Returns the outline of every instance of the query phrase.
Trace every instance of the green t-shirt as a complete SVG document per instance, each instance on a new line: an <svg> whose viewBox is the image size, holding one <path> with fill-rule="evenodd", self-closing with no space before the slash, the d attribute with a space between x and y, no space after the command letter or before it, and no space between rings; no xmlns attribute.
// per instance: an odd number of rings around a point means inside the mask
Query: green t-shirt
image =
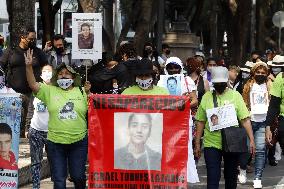
<svg viewBox="0 0 284 189"><path fill-rule="evenodd" d="M210 92L205 93L198 108L196 116L196 120L205 122L204 139L204 147L213 147L218 149L222 149L222 143L221 132L220 130L216 131L210 132L208 121L207 122L206 110L214 108L213 97L212 92L208 91ZM221 95L217 95L217 100L218 106L222 106L232 104L235 106L237 117L240 120L244 119L250 116L250 114L244 102L242 97L239 92L229 89L228 89Z"/></svg>
<svg viewBox="0 0 284 189"><path fill-rule="evenodd" d="M169 95L169 93L167 89L163 87L155 86L153 86L153 89L149 90L142 90L139 86L135 85L133 86L128 88L124 90L121 94L126 95Z"/></svg>
<svg viewBox="0 0 284 189"><path fill-rule="evenodd" d="M284 116L284 97L283 99L282 94L284 94L284 88L283 83L284 85L284 79L282 75L284 75L281 73L283 72L279 73L272 84L270 91L270 94L276 97L277 97L281 98L280 111L280 115Z"/></svg>
<svg viewBox="0 0 284 189"><path fill-rule="evenodd" d="M40 85L40 89L35 96L46 104L49 114L48 130L48 134L47 139L55 143L66 144L70 144L78 141L82 139L86 136L87 132L87 124L86 120L87 106L87 96L85 92L82 93L79 87L75 87L71 90L66 91L58 87L53 86L49 85L45 85L41 83Z"/></svg>

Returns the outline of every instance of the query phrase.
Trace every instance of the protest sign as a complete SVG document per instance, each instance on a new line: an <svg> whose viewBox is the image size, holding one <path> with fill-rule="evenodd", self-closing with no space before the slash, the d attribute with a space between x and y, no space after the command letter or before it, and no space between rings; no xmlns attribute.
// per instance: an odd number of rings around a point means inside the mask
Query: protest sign
<svg viewBox="0 0 284 189"><path fill-rule="evenodd" d="M101 59L102 57L102 17L100 13L72 13L72 59Z"/></svg>
<svg viewBox="0 0 284 189"><path fill-rule="evenodd" d="M181 96L145 96L141 95L137 96L113 95L93 95L90 99L89 106L89 188L134 188L138 189L151 188L187 188L187 165L189 120L190 111L188 98Z"/></svg>
<svg viewBox="0 0 284 189"><path fill-rule="evenodd" d="M230 104L228 105L227 105L219 107L206 110L207 118L209 125L210 131L220 130L221 129L229 127L238 125L238 121L236 111L234 105Z"/></svg>
<svg viewBox="0 0 284 189"><path fill-rule="evenodd" d="M17 161L18 163L19 145L20 128L21 118L21 99L17 94L13 95L11 94L7 95L2 93L0 97L0 153L0 189L14 189L18 188L18 168Z"/></svg>
<svg viewBox="0 0 284 189"><path fill-rule="evenodd" d="M172 75L160 75L160 79L157 85L162 87L167 88L171 96L172 95L182 95L182 85L184 78L181 74L176 74Z"/></svg>

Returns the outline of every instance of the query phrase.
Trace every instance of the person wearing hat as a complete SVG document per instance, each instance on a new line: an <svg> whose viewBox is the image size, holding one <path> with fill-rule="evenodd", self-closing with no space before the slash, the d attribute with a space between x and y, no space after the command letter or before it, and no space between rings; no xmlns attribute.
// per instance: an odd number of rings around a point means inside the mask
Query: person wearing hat
<svg viewBox="0 0 284 189"><path fill-rule="evenodd" d="M270 65L271 69L271 73L275 76L279 74L279 73L283 71L284 63L284 56L278 55L276 55L273 59L272 61L268 61L267 63L269 67Z"/></svg>
<svg viewBox="0 0 284 189"><path fill-rule="evenodd" d="M268 79L268 75L269 73L267 64L263 62L257 62L252 66L251 73L252 77L248 80L244 86L243 93L242 95L245 103L251 114L251 122L254 136L256 143L255 166L254 184L254 188L262 188L262 182L261 184L262 174L265 166L266 156L265 130L266 124L265 126L266 117L268 109L269 101L269 90L272 84L271 80ZM241 169L239 177L240 181L244 180L243 184L246 179L246 170Z"/></svg>
<svg viewBox="0 0 284 189"><path fill-rule="evenodd" d="M36 82L34 75L32 66L33 58L32 59L33 51L29 49L25 55L27 81L34 95L43 102L45 103L49 112L48 131L47 140L48 158L50 162L52 179L55 189L66 189L67 167L71 178L74 183L76 189L82 189L86 187L86 174L85 176L88 146L86 112L87 114L87 94L90 88L90 84L87 81L85 85L85 90L82 90L81 85L81 77L69 66L63 63L55 70L51 79L51 85L46 85Z"/></svg>
<svg viewBox="0 0 284 189"><path fill-rule="evenodd" d="M183 70L184 68L181 60L177 57L171 57L167 59L164 71L166 75L171 75L180 74L181 76L181 94L189 97L190 101L191 114L189 120L190 138L188 146L188 163L187 161L188 167L187 173L188 175L188 181L191 183L199 182L199 180L194 159L192 145L192 135L195 129L194 128L193 119L192 117L193 109L197 107L198 103L196 92L197 89L195 84L191 77L187 76L185 77L183 74Z"/></svg>
<svg viewBox="0 0 284 189"><path fill-rule="evenodd" d="M210 116L209 112L214 111L213 92L209 91L203 96L196 115L197 125L197 130L194 153L196 157L200 158L201 154L201 143L200 145L201 138L204 132L203 140L204 150L204 155L207 171L207 189L218 189L221 175L221 162L223 156L224 162L224 167L225 189L237 189L237 169L239 158L239 153L226 152L222 150L222 143L221 130L210 131L209 124L210 120ZM218 107L223 107L223 109L225 105L234 105L235 111L229 113L235 114L240 121L242 125L245 129L250 141L249 143L250 147L250 151L253 155L255 152L255 147L253 134L250 121L250 115L248 109L247 109L240 93L231 89L227 88L228 77L228 69L224 67L214 67L211 72L212 80L216 95ZM222 117L218 117L221 124L222 122ZM234 111L231 108L230 111ZM233 126L238 126L236 125L230 125Z"/></svg>
<svg viewBox="0 0 284 189"><path fill-rule="evenodd" d="M154 84L155 74L156 74L153 69L153 62L146 58L142 58L136 65L136 69L134 73L136 76L136 84L130 87L125 89L121 94L128 95L168 95L169 93L167 89L163 87L155 86Z"/></svg>

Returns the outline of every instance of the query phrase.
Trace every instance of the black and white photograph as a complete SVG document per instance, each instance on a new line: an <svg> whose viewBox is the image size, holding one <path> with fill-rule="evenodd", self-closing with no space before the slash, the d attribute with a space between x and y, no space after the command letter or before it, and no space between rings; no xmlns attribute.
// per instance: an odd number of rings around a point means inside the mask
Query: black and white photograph
<svg viewBox="0 0 284 189"><path fill-rule="evenodd" d="M114 169L131 170L161 170L162 146L163 120L163 114L159 113L115 113L114 118Z"/></svg>

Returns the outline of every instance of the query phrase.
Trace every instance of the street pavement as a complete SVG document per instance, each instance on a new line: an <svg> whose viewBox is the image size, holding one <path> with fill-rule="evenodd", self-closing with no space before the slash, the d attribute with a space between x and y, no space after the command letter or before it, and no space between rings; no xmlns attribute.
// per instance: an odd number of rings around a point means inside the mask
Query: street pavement
<svg viewBox="0 0 284 189"><path fill-rule="evenodd" d="M274 167L267 164L264 170L262 181L263 189L284 189L284 160L280 160L277 166ZM206 178L207 180L206 171L206 167L205 162L203 157L199 160L198 164L198 168L197 166L200 182L200 183L193 184L189 184L188 188L193 189L206 189ZM253 189L253 186L254 172L252 173L248 173L247 176L247 182L246 184L242 184L238 183L238 189ZM223 173L222 171L220 185L219 189L223 189L225 188L224 184ZM284 158L283 155L282 158Z"/></svg>
<svg viewBox="0 0 284 189"><path fill-rule="evenodd" d="M262 183L264 189L284 189L284 160L280 160L278 165L274 167L267 165L264 171L263 176ZM190 189L206 189L206 168L203 156L200 160L197 167L199 176L200 182L195 184L189 184L188 187ZM29 148L27 140L22 140L20 147L20 152L19 166L21 169L25 168L30 165ZM238 189L253 189L253 179L254 173L247 173L248 179L247 184L238 184ZM50 178L46 178L45 175L41 183L41 188L46 189L52 189L53 185ZM20 174L19 180L30 181L30 175L26 174ZM25 189L31 189L33 185L29 184L24 185L18 188ZM222 173L220 184L220 189L224 189L224 181ZM74 188L73 183L67 180L66 182L69 189ZM44 157L45 162L47 157ZM46 166L43 167L47 170ZM25 170L21 172L26 172Z"/></svg>

